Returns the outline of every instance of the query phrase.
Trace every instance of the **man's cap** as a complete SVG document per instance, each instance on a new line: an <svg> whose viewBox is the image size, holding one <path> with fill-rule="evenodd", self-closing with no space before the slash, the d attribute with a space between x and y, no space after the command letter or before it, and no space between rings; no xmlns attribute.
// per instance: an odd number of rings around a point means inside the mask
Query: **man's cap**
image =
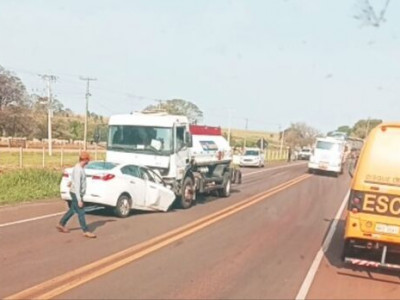
<svg viewBox="0 0 400 300"><path fill-rule="evenodd" d="M90 154L88 152L85 151L81 152L81 153L79 157L80 160L85 161L83 160L87 161L90 161Z"/></svg>

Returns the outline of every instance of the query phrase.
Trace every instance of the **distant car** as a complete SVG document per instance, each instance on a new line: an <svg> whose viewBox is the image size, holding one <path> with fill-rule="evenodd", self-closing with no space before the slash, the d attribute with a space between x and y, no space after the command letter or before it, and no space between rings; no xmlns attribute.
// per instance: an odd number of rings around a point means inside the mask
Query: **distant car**
<svg viewBox="0 0 400 300"><path fill-rule="evenodd" d="M311 155L311 149L309 148L302 148L300 152L298 153L297 158L297 159L302 160L309 160Z"/></svg>
<svg viewBox="0 0 400 300"><path fill-rule="evenodd" d="M175 199L175 195L173 191L165 185L161 177L156 173L147 167L130 164L120 164L111 162L93 161L88 164L85 168L85 172L87 177L87 189L82 201L86 203L93 204L113 208L115 214L119 217L127 217L132 209L155 211L167 211ZM71 201L69 190L72 168L68 168L64 170L60 186L61 199Z"/></svg>
<svg viewBox="0 0 400 300"><path fill-rule="evenodd" d="M264 153L258 148L246 148L245 151L240 158L240 166L245 166L245 167L249 166L260 167L264 167L265 163Z"/></svg>

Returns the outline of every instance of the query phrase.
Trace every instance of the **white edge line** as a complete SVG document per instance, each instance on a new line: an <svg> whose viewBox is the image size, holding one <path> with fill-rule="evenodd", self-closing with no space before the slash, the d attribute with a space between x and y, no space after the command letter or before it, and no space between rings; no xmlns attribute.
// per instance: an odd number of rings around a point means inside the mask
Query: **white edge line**
<svg viewBox="0 0 400 300"><path fill-rule="evenodd" d="M51 214L38 217L27 219L17 221L8 223L0 224L0 228L18 224L25 223L27 222L39 220L52 217L61 215L65 213L66 212L60 212L52 214Z"/></svg>
<svg viewBox="0 0 400 300"><path fill-rule="evenodd" d="M45 215L33 218L20 220L18 221L1 224L0 223L0 228L24 223L30 222L53 217L56 216L62 215L66 213L66 211L62 211L64 212L60 212L52 214ZM89 212L101 209L104 209L101 207L87 207L86 209L85 207L85 212Z"/></svg>
<svg viewBox="0 0 400 300"><path fill-rule="evenodd" d="M337 226L339 220L347 203L350 191L348 191L335 217L335 218L330 227L328 234L325 239L323 244L317 253L305 278L299 291L295 299L298 300L302 299L306 299L306 297L313 282L317 271L321 262L325 252L327 251L329 247Z"/></svg>
<svg viewBox="0 0 400 300"><path fill-rule="evenodd" d="M256 174L273 170L281 169L286 168L297 166L304 164L306 163L302 162L300 163L291 164L287 165L279 166L271 168L267 168L262 170L249 173L241 175L244 177Z"/></svg>

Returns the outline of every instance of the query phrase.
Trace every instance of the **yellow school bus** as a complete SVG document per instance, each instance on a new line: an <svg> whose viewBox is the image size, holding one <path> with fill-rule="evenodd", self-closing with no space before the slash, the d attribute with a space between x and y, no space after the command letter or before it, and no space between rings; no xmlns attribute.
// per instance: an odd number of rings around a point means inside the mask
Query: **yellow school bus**
<svg viewBox="0 0 400 300"><path fill-rule="evenodd" d="M352 177L351 188L347 210L343 253L342 257L346 263L365 266L400 269L400 264L396 262L389 262L389 258L400 258L400 123L383 123L372 130L365 143L354 167L349 170Z"/></svg>

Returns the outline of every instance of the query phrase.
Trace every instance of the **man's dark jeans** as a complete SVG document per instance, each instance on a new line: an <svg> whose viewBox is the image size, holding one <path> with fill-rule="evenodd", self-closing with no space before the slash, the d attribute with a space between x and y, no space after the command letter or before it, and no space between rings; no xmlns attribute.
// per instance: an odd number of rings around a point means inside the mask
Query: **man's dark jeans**
<svg viewBox="0 0 400 300"><path fill-rule="evenodd" d="M76 213L78 214L79 222L81 227L84 232L88 232L88 228L85 219L85 215L84 208L80 208L78 205L78 201L75 193L70 193L72 199L70 208L69 209L60 220L60 224L63 226L67 225L66 224L72 216Z"/></svg>

